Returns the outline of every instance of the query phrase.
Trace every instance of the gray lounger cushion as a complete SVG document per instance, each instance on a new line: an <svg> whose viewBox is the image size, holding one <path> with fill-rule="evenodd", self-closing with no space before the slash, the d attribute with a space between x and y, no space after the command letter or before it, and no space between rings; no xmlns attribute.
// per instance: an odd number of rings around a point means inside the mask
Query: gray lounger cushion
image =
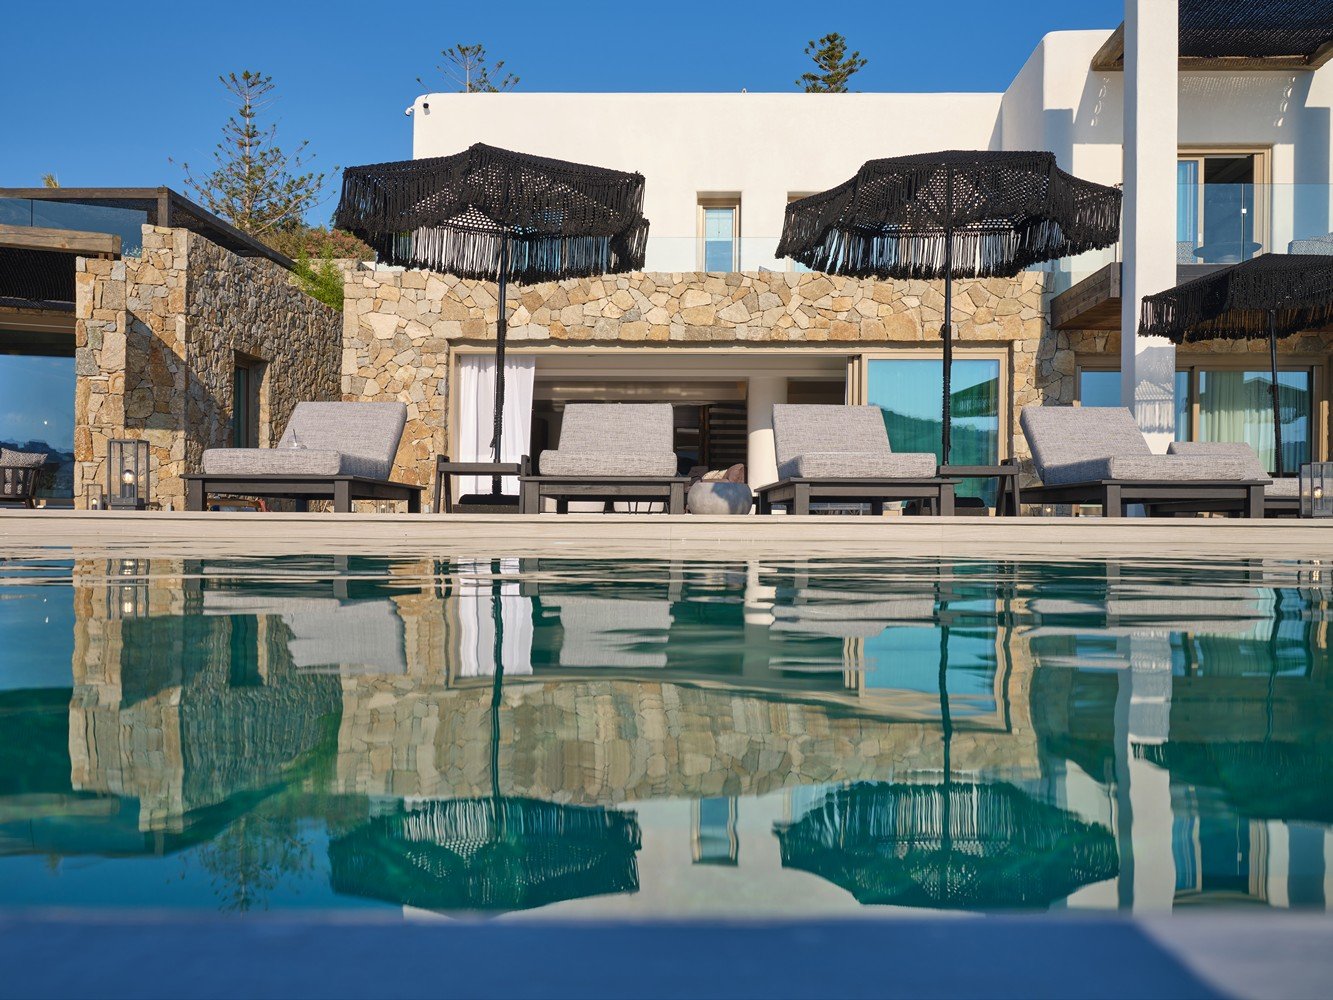
<svg viewBox="0 0 1333 1000"><path fill-rule="evenodd" d="M775 404L773 408L773 427L779 479L806 478L914 479L935 477L937 468L935 455L923 453L905 454L892 452L881 411L878 407L862 406L811 404Z"/></svg>
<svg viewBox="0 0 1333 1000"><path fill-rule="evenodd" d="M374 479L383 479L381 463L370 462L334 451L274 448L270 449L208 449L203 456L203 472L209 475L258 476L282 475L320 477L357 476Z"/></svg>
<svg viewBox="0 0 1333 1000"><path fill-rule="evenodd" d="M598 477L671 477L676 475L678 463L674 453L654 454L642 454L622 453L598 454L554 450L544 452L540 455L538 472L545 476Z"/></svg>
<svg viewBox="0 0 1333 1000"><path fill-rule="evenodd" d="M402 403L303 402L296 404L278 446L272 449L209 449L204 452L202 464L204 473L209 475L262 476L268 475L331 476L347 475L380 480L388 480L406 421L407 407Z"/></svg>
<svg viewBox="0 0 1333 1000"><path fill-rule="evenodd" d="M672 405L668 404L580 404L568 404L564 409L558 449L541 453L537 468L541 475L599 478L608 477L671 477L677 474L678 462L674 450L674 426Z"/></svg>
<svg viewBox="0 0 1333 1000"><path fill-rule="evenodd" d="M1043 485L1068 485L1106 480L1137 482L1219 481L1252 479L1243 460L1227 455L1154 455L1128 408L1113 407L1028 406L1023 409L1019 420Z"/></svg>
<svg viewBox="0 0 1333 1000"><path fill-rule="evenodd" d="M1242 442L1172 442L1168 449L1168 454L1187 456L1220 456L1234 458L1243 462L1246 468L1245 479L1266 480L1272 478L1261 462L1256 451L1249 444ZM1299 479L1285 477L1273 480L1265 488L1265 496L1293 498L1299 495Z"/></svg>
<svg viewBox="0 0 1333 1000"><path fill-rule="evenodd" d="M788 465L794 478L825 479L850 478L879 479L929 479L935 476L937 468L936 458L933 454L917 453L895 453L810 452L799 456Z"/></svg>
<svg viewBox="0 0 1333 1000"><path fill-rule="evenodd" d="M1143 455L1105 457L1045 468L1042 482L1049 486L1113 480L1126 482L1189 481L1240 481L1248 478L1246 464L1238 458L1222 456L1186 456L1149 454Z"/></svg>

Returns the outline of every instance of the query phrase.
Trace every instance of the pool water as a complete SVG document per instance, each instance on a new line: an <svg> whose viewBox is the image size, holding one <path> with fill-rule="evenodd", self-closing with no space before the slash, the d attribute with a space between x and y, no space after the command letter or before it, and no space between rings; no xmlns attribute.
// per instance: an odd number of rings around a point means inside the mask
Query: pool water
<svg viewBox="0 0 1333 1000"><path fill-rule="evenodd" d="M1319 564L1295 562L1011 562L904 559L716 561L323 557L95 559L53 550L49 558L0 561L0 908L142 908L251 913L289 909L542 918L875 916L941 910L1325 909L1333 892L1333 675L1329 658L1330 580Z"/></svg>

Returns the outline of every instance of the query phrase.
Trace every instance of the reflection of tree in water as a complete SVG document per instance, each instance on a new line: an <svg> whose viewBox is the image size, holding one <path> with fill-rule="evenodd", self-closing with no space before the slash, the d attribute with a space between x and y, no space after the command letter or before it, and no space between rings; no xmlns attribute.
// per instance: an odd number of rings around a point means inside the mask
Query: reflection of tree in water
<svg viewBox="0 0 1333 1000"><path fill-rule="evenodd" d="M224 911L245 913L255 909L266 909L269 895L281 884L295 882L299 877L314 872L315 854L297 818L268 808L266 804L245 813L199 849L197 856L198 862L211 877L211 883Z"/></svg>

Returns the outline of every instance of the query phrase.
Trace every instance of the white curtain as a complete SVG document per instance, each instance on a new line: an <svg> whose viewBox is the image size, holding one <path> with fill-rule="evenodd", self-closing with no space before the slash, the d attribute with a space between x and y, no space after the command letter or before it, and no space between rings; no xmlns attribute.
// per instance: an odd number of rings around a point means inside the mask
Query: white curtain
<svg viewBox="0 0 1333 1000"><path fill-rule="evenodd" d="M458 453L454 460L464 462L487 461L492 460L491 441L493 435L495 358L487 356L464 356L460 358ZM501 459L505 462L516 462L529 453L533 398L533 384L536 364L534 358L519 356L505 359L505 393ZM458 477L458 495L490 492L490 479L481 477ZM517 495L519 486L517 477L502 478L502 493Z"/></svg>

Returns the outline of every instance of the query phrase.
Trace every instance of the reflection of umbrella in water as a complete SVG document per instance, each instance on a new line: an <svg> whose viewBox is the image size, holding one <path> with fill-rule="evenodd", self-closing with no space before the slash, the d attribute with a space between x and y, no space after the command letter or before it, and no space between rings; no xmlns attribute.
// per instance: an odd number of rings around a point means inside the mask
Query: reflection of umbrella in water
<svg viewBox="0 0 1333 1000"><path fill-rule="evenodd" d="M946 681L948 626L941 627L940 690L944 753L944 782L936 786L862 781L833 791L797 821L777 827L783 866L811 872L848 890L860 903L960 909L1044 908L1082 886L1115 877L1119 860L1111 832L1033 798L1006 783L954 782L951 777L950 746L952 731Z"/></svg>
<svg viewBox="0 0 1333 1000"><path fill-rule="evenodd" d="M499 780L499 714L503 678L498 568L492 582L496 610L494 650L496 668L491 707L491 797L431 802L378 818L330 844L331 876L334 890L427 909L500 911L528 909L563 900L638 891L637 853L642 838L634 813L603 808L565 805L523 797L501 796Z"/></svg>

